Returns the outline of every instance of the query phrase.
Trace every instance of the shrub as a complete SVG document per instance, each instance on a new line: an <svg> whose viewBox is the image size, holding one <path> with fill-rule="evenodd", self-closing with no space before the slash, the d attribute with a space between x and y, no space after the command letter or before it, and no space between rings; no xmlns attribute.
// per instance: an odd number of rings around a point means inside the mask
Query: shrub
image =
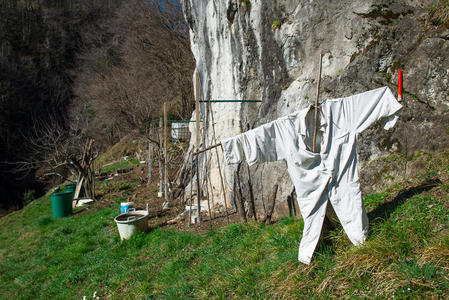
<svg viewBox="0 0 449 300"><path fill-rule="evenodd" d="M24 206L25 206L32 202L35 198L35 191L33 190L28 190L24 192L23 197L23 202Z"/></svg>

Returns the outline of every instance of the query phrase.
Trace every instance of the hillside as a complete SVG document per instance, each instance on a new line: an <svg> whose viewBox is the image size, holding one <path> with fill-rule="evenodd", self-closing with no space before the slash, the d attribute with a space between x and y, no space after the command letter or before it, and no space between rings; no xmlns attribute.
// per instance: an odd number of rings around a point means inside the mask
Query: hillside
<svg viewBox="0 0 449 300"><path fill-rule="evenodd" d="M364 200L370 220L370 233L366 243L359 247L353 247L341 229L332 230L318 247L311 265L297 263L297 251L303 224L300 218L283 218L270 225L252 222L246 224L214 225L210 227L206 221L203 229L185 224L173 226L164 225L164 216L153 215L161 207L154 196L146 195L144 199L152 205L150 212L152 229L149 233L135 235L131 240L121 243L113 218L118 214L120 202L148 188L139 180L140 166L136 165L128 178L118 177L108 184L107 193L102 185L104 196L92 207L79 211L71 217L52 220L49 195L36 200L22 210L0 219L0 286L2 299L21 298L66 299L96 296L115 299L148 297L181 299L190 298L207 299L214 298L278 298L282 299L301 298L445 298L449 292L449 149L437 153L421 152L408 162L415 168L415 175L386 188L381 193L365 195ZM395 157L389 162L393 166L403 158Z"/></svg>
<svg viewBox="0 0 449 300"><path fill-rule="evenodd" d="M78 0L39 1L31 0L1 0L0 5L0 178L0 209L18 209L22 207L25 192L41 195L46 188L45 183L59 183L59 177L42 177L42 164L33 162L46 160L41 157L48 155L47 145L42 145L46 132L41 128L60 128L61 139L68 140L71 132L82 133L85 137L95 139L95 148L101 152L113 145L129 133L145 134L153 119L159 116L162 103L167 101L170 115L178 119L189 118L193 109L191 77L193 70L193 59L189 47L189 39L179 1L146 0L121 1L117 0Z"/></svg>
<svg viewBox="0 0 449 300"><path fill-rule="evenodd" d="M445 299L449 293L449 4L448 0L348 0L336 1L314 0L231 0L225 1L179 0L21 1L7 0L0 2L0 176L0 205L16 210L0 219L0 299L144 298L181 299L225 299L420 298ZM298 248L304 227L291 180L284 161L255 164L226 164L220 147L193 157L195 151L309 106L316 97L319 53L323 55L320 100L344 97L386 85L396 94L398 71L404 69L404 105L395 127L384 132L378 122L361 133L350 128L341 134L341 148L349 146L349 134L356 141L358 155L351 172L360 171L361 194L345 193L347 203L362 194L370 225L366 242L360 246L353 246L339 223L332 227L330 215L321 214L325 224L310 266L298 262ZM193 109L192 73L195 66L200 79L197 94L203 102L200 108L201 128L190 122L191 141L168 143L169 201L158 197L161 166L160 121L162 103L168 103L168 119L189 120ZM65 153L86 147L90 151L80 161L90 163L85 188L95 186L94 201L62 219L53 219L49 193L76 176L69 171L78 161ZM149 232L136 234L129 240L121 242L114 219L119 214L121 202L133 201L138 209L149 207ZM202 198L202 223L190 224L187 208L194 198ZM50 172L44 187L42 161L54 163L63 180ZM29 168L13 173L15 164L23 159ZM330 154L325 151L316 157L320 164ZM153 170L149 176L147 161L152 154ZM48 148L47 141L69 146ZM262 221L273 207L273 220ZM340 215L351 215L350 209L343 207ZM58 131L54 137L46 133L46 128ZM199 128L200 145L195 140Z"/></svg>

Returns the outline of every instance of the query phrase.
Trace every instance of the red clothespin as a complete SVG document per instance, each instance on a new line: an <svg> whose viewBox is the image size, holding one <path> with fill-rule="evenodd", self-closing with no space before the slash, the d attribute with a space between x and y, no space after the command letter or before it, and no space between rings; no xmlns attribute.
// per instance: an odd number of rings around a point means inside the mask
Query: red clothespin
<svg viewBox="0 0 449 300"><path fill-rule="evenodd" d="M403 98L403 74L404 70L399 70L398 73L398 101L402 102Z"/></svg>

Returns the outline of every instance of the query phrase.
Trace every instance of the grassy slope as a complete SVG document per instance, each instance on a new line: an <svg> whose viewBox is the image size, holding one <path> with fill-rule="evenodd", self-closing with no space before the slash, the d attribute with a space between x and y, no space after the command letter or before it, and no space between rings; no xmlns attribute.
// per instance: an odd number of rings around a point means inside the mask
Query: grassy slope
<svg viewBox="0 0 449 300"><path fill-rule="evenodd" d="M0 298L8 299L25 298L58 298L62 299L91 296L96 290L100 296L111 295L115 298L130 297L185 298L189 297L204 298L287 298L388 297L446 297L449 293L449 151L435 155L422 154L421 159L426 162L425 169L413 180L392 186L383 193L365 196L365 202L370 215L371 229L367 242L361 247L352 246L340 228L330 233L329 244L319 246L310 266L297 263L297 250L303 225L301 220L287 218L272 226L254 223L230 225L224 229L201 234L158 229L148 234L137 235L121 244L113 218L119 210L118 202L108 208L78 214L69 218L54 220L50 219L51 209L48 197L41 198L25 208L0 220ZM422 183L435 174L442 181L435 186Z"/></svg>

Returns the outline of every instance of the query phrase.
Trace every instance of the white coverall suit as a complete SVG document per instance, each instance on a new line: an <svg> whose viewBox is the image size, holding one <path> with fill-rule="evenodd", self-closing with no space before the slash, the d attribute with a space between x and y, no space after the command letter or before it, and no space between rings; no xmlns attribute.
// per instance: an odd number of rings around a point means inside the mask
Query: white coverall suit
<svg viewBox="0 0 449 300"><path fill-rule="evenodd" d="M313 133L313 109L308 108L291 114L221 142L227 164L240 163L245 155L248 165L272 161L285 160L291 178L296 190L298 204L304 221L303 237L300 243L298 260L309 265L320 236L328 201L332 204L334 210L351 242L356 245L361 244L366 238L368 227L368 220L361 196L358 172L357 151L357 135L378 120L382 119L384 129L388 130L394 126L402 106L395 98L387 86L344 98L326 100L319 106L320 113L317 142L317 154L310 150Z"/></svg>

